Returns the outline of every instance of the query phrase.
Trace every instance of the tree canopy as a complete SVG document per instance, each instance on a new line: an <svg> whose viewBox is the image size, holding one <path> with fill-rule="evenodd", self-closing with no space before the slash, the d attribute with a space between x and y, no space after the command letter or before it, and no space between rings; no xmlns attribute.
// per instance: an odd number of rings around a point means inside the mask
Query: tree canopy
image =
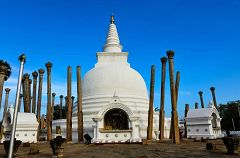
<svg viewBox="0 0 240 158"><path fill-rule="evenodd" d="M222 118L221 122L221 126L222 130L226 130L227 131L231 130L231 131L235 130L239 131L240 129L240 100L236 100L238 101L231 101L226 103L228 104L220 104L219 110L220 114L221 119Z"/></svg>

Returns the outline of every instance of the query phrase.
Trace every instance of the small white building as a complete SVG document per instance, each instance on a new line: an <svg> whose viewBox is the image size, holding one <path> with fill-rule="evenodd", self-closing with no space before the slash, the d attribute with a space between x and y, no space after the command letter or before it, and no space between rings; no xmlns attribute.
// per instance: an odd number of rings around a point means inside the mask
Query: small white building
<svg viewBox="0 0 240 158"><path fill-rule="evenodd" d="M211 101L210 103L209 101L209 105L207 108L191 109L189 111L186 118L185 117L187 129L187 138L204 139L215 139L220 138L223 136L221 131L221 127L220 123L221 119L217 110Z"/></svg>
<svg viewBox="0 0 240 158"><path fill-rule="evenodd" d="M19 112L18 114L16 130L15 136L17 140L20 140L24 143L28 143L26 142L33 143L37 143L37 135L38 123L36 117L34 113L25 113ZM3 130L3 137L2 135L1 143L6 140L9 140L11 136L12 125L14 109L11 107L10 107L4 116L2 124Z"/></svg>

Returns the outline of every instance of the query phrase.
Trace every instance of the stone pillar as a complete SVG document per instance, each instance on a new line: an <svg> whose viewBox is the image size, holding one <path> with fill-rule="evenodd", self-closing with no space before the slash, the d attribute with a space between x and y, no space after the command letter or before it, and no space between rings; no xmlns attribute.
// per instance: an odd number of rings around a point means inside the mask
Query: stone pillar
<svg viewBox="0 0 240 158"><path fill-rule="evenodd" d="M71 91L72 85L71 83L72 69L69 65L68 67L67 76L67 110L68 108L67 113L67 142L71 142L72 140L72 110L71 95Z"/></svg>
<svg viewBox="0 0 240 158"><path fill-rule="evenodd" d="M60 102L59 115L59 119L62 119L62 107L63 99L63 95L60 95Z"/></svg>
<svg viewBox="0 0 240 158"><path fill-rule="evenodd" d="M164 107L165 99L165 86L166 70L166 65L167 59L168 58L164 57L162 58L161 59L162 67L161 82L161 101L160 105L159 120L159 127L160 135L159 139L162 140L164 139L164 131L165 115Z"/></svg>
<svg viewBox="0 0 240 158"><path fill-rule="evenodd" d="M178 115L177 111L176 94L174 82L174 65L173 60L174 52L172 51L167 51L168 58L169 64L169 70L170 82L171 98L172 110L173 120L172 118L173 122L173 143L178 144L180 143L179 131L178 124Z"/></svg>
<svg viewBox="0 0 240 158"><path fill-rule="evenodd" d="M44 69L40 69L38 70L39 76L39 80L38 89L38 93L37 108L37 119L39 124L37 134L37 140L39 141L40 136L40 132L41 126L40 127L41 123L41 117L40 119L41 115L41 107L42 91L43 77L44 71L45 73Z"/></svg>
<svg viewBox="0 0 240 158"><path fill-rule="evenodd" d="M22 100L23 96L24 95L20 93L20 94L19 98L20 97L19 101L18 112L20 112L21 108Z"/></svg>
<svg viewBox="0 0 240 158"><path fill-rule="evenodd" d="M3 118L6 112L7 112L8 104L9 94L11 89L7 88L5 88L5 93L6 91L5 96L5 100L4 107Z"/></svg>
<svg viewBox="0 0 240 158"><path fill-rule="evenodd" d="M39 74L39 80L38 89L38 93L37 108L37 118L38 122L40 122L41 112L41 106L42 92L43 77L44 71L45 73L44 69L40 69L38 70Z"/></svg>
<svg viewBox="0 0 240 158"><path fill-rule="evenodd" d="M53 116L54 112L55 100L56 93L52 93L52 99L51 112L52 112L51 115L51 120L53 120L54 114Z"/></svg>
<svg viewBox="0 0 240 158"><path fill-rule="evenodd" d="M52 138L52 132L51 121L52 123L51 117L52 113L51 102L51 73L52 63L49 62L45 64L45 65L47 69L47 116L46 120L47 124L47 141L50 141Z"/></svg>
<svg viewBox="0 0 240 158"><path fill-rule="evenodd" d="M26 92L26 87L25 82L26 84L25 79L23 75L22 80L22 92L23 102L23 106L25 110L25 98L26 100L25 96Z"/></svg>
<svg viewBox="0 0 240 158"><path fill-rule="evenodd" d="M73 109L74 105L74 98L76 97L72 96L71 99L71 101L72 105L71 105Z"/></svg>
<svg viewBox="0 0 240 158"><path fill-rule="evenodd" d="M65 96L65 117L67 120L67 114L68 110L67 106L68 108L67 103L67 96Z"/></svg>
<svg viewBox="0 0 240 158"><path fill-rule="evenodd" d="M29 113L30 112L29 99L30 101L29 94L29 87L28 89L29 85L29 76L31 76L27 73L25 73L23 77L24 77L24 86L23 93L25 90L25 94L23 94L24 104L24 112Z"/></svg>
<svg viewBox="0 0 240 158"><path fill-rule="evenodd" d="M30 78L29 81L28 90L29 88L28 92L29 90L28 96L29 94L29 113L30 113L32 108L31 103L32 102L31 89L32 80Z"/></svg>
<svg viewBox="0 0 240 158"><path fill-rule="evenodd" d="M200 100L201 104L201 107L204 108L203 93L202 91L199 91Z"/></svg>
<svg viewBox="0 0 240 158"><path fill-rule="evenodd" d="M81 67L79 66L77 66L77 96L78 100L77 103L78 111L77 116L78 114L78 142L81 143L79 142L83 141L83 119L82 104L82 91L81 76Z"/></svg>
<svg viewBox="0 0 240 158"><path fill-rule="evenodd" d="M180 82L180 71L177 71L176 78L175 86L176 98L176 106L177 108L178 98L179 84Z"/></svg>
<svg viewBox="0 0 240 158"><path fill-rule="evenodd" d="M189 110L189 104L185 104L185 120L184 124L185 130L185 138L187 138L187 131L186 120L187 114Z"/></svg>
<svg viewBox="0 0 240 158"><path fill-rule="evenodd" d="M44 129L46 126L44 115L42 115L40 124L40 126L41 124L40 129Z"/></svg>
<svg viewBox="0 0 240 158"><path fill-rule="evenodd" d="M11 72L11 69L8 63L3 61L1 65L0 66L0 108L1 110L2 101L2 97L3 91L4 81L5 81L7 80L9 76L8 73Z"/></svg>
<svg viewBox="0 0 240 158"><path fill-rule="evenodd" d="M153 110L154 96L154 92L155 76L155 67L153 64L151 67L151 75L150 90L150 97L149 104L148 119L147 137L147 140L152 140L153 124Z"/></svg>
<svg viewBox="0 0 240 158"><path fill-rule="evenodd" d="M175 85L176 99L176 107L177 109L178 95L179 88L180 78L180 71L177 71L176 80ZM171 119L170 134L170 140L172 138L173 130L173 121L172 123L173 119L173 115L172 114Z"/></svg>
<svg viewBox="0 0 240 158"><path fill-rule="evenodd" d="M36 115L36 96L37 82L38 73L39 72L35 71L32 73L33 79L33 92L32 107L32 113L35 113Z"/></svg>
<svg viewBox="0 0 240 158"><path fill-rule="evenodd" d="M198 102L195 102L195 109L198 109Z"/></svg>
<svg viewBox="0 0 240 158"><path fill-rule="evenodd" d="M215 108L217 109L217 105L215 91L215 87L210 87L210 88L212 95Z"/></svg>

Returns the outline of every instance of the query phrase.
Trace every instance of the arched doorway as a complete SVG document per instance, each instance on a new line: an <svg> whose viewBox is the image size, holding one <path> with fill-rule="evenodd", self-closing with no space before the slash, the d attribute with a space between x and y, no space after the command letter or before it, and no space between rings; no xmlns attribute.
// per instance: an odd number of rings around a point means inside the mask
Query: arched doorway
<svg viewBox="0 0 240 158"><path fill-rule="evenodd" d="M129 129L128 119L129 120L127 113L123 110L118 108L113 108L115 109L109 109L111 110L107 111L104 117L104 129L107 130L125 130Z"/></svg>
<svg viewBox="0 0 240 158"><path fill-rule="evenodd" d="M212 115L212 122L211 120L212 124L212 128L217 128L217 116L214 112Z"/></svg>

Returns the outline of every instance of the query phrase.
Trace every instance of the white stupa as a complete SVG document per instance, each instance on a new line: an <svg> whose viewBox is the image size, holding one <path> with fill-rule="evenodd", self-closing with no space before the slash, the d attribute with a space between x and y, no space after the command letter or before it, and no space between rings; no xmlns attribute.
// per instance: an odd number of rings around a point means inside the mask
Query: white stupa
<svg viewBox="0 0 240 158"><path fill-rule="evenodd" d="M146 138L147 133L148 113L149 105L148 94L145 82L141 75L137 71L130 67L128 60L128 52L122 52L122 46L120 42L116 26L114 22L114 18L112 15L106 42L103 48L103 52L97 52L97 62L94 68L87 72L82 83L83 108L84 134L88 133L93 138L91 142L98 143L129 142L141 142L142 138ZM73 109L73 141L77 139L77 105ZM61 125L63 135L65 135L66 124L65 119L61 120L57 120L53 121L53 131L55 127ZM158 111L154 116L154 130L158 131ZM169 119L166 123L166 138L169 133ZM153 136L158 132L153 132Z"/></svg>
<svg viewBox="0 0 240 158"><path fill-rule="evenodd" d="M223 136L222 132L221 131L221 125L220 123L221 119L218 111L215 107L211 101L210 100L209 105L207 108L191 109L189 111L186 118L185 117L187 129L187 138L202 139L213 139L222 138Z"/></svg>

